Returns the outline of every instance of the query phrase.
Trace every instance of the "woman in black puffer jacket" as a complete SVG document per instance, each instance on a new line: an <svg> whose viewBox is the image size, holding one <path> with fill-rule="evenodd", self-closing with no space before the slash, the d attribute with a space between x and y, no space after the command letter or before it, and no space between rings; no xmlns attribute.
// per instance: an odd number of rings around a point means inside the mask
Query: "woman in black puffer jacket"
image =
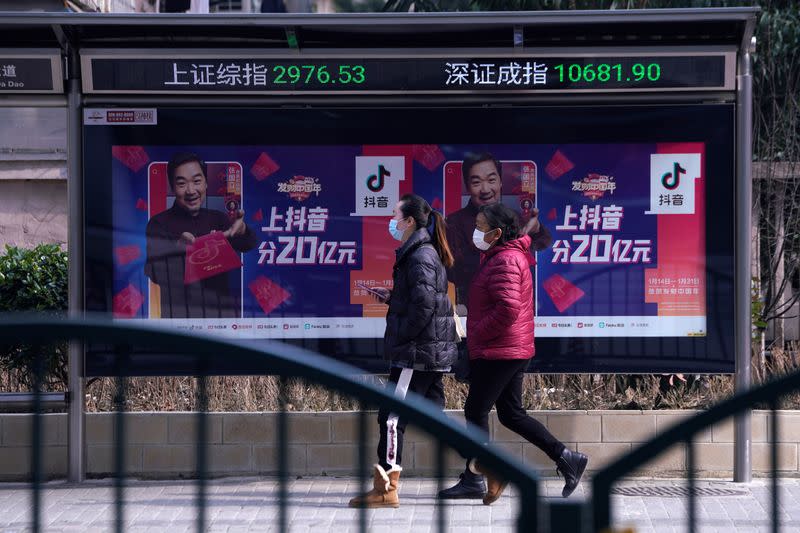
<svg viewBox="0 0 800 533"><path fill-rule="evenodd" d="M396 396L404 397L408 390L428 399L443 408L445 402L442 376L456 360L458 339L452 305L447 293L447 280L446 269L453 265L453 257L446 240L446 229L443 217L431 208L427 201L416 195L404 195L396 206L389 228L390 235L402 243L396 251L392 290L377 289L373 294L376 299L389 304L384 342L385 358L391 362L389 381L394 387ZM398 507L399 501L397 491L406 421L382 407L379 412L380 437L378 447L378 463L374 466L374 489L350 500L351 507Z"/></svg>

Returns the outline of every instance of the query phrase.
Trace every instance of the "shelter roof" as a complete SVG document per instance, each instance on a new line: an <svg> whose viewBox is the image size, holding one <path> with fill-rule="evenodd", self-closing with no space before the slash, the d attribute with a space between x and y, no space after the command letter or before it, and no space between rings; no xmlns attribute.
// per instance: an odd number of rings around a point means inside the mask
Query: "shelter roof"
<svg viewBox="0 0 800 533"><path fill-rule="evenodd" d="M498 48L520 45L527 47L643 46L664 45L740 45L751 36L757 8L718 8L714 9L689 9L452 13L305 14L219 14L197 15L53 13L0 12L0 47L31 48L73 47L82 48L238 48L293 49L295 44L301 49L342 49L421 48L429 49Z"/></svg>

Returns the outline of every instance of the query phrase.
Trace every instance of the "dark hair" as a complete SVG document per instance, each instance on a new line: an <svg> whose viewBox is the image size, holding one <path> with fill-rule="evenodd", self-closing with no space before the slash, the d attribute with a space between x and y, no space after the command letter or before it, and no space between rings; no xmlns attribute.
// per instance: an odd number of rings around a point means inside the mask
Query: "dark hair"
<svg viewBox="0 0 800 533"><path fill-rule="evenodd" d="M454 258L447 241L446 232L446 224L442 215L438 212L432 209L428 202L423 198L415 194L407 194L401 197L401 211L404 218L410 217L414 219L417 228L426 228L431 235L432 243L445 267L449 268L453 266L454 262Z"/></svg>
<svg viewBox="0 0 800 533"><path fill-rule="evenodd" d="M500 228L502 232L497 244L501 245L509 241L516 239L520 236L521 227L519 218L515 211L498 202L494 204L482 206L480 211L485 217L490 228L495 229Z"/></svg>
<svg viewBox="0 0 800 533"><path fill-rule="evenodd" d="M462 176L464 184L468 187L470 174L472 167L479 163L487 161L492 161L496 168L499 177L502 179L502 167L500 161L495 158L491 153L485 152L477 154L470 154L462 161Z"/></svg>
<svg viewBox="0 0 800 533"><path fill-rule="evenodd" d="M175 171L181 165L192 162L197 162L200 166L204 177L207 181L207 168L205 162L194 153L188 152L176 152L172 157L168 163L167 167L167 171L170 187L174 190Z"/></svg>

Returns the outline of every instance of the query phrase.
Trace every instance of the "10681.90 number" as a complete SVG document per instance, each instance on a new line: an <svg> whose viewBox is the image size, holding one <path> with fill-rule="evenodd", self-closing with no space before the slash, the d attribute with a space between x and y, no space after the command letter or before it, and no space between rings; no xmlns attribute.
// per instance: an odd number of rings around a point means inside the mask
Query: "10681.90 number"
<svg viewBox="0 0 800 533"><path fill-rule="evenodd" d="M574 83L584 82L589 83L596 83L642 81L656 82L661 78L661 66L657 63L648 64L636 63L631 66L629 70L621 64L602 64L558 64L553 67L558 74L560 83L567 81Z"/></svg>

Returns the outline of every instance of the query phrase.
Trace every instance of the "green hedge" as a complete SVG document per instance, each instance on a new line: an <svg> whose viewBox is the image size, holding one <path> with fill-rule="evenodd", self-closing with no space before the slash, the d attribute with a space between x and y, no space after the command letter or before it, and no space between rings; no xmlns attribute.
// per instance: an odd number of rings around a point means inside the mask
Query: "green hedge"
<svg viewBox="0 0 800 533"><path fill-rule="evenodd" d="M25 312L50 313L55 316L66 312L68 304L68 270L67 253L54 244L43 244L31 249L18 248L6 245L4 254L0 256L0 313ZM53 343L44 345L17 344L13 345L0 345L0 370L24 387L33 387L36 354L45 354L45 386L49 388L64 388L67 380L67 343Z"/></svg>

